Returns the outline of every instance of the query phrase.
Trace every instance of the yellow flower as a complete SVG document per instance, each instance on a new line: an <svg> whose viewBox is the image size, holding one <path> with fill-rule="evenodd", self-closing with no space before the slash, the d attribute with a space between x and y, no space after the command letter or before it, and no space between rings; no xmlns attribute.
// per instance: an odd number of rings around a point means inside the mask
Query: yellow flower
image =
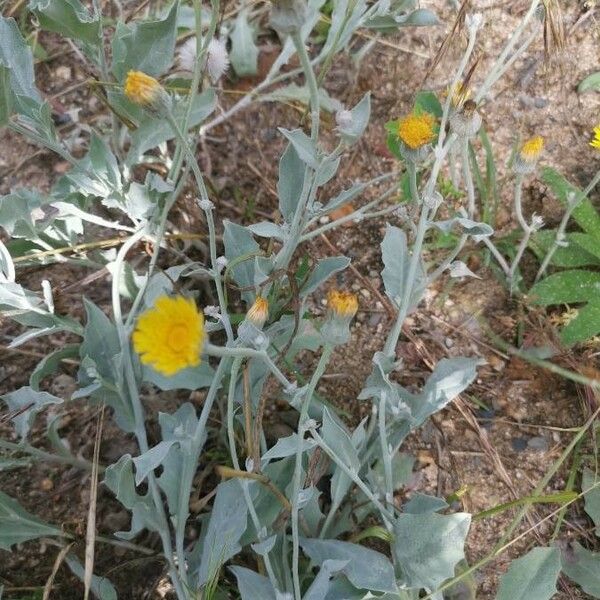
<svg viewBox="0 0 600 600"><path fill-rule="evenodd" d="M594 137L590 142L590 146L591 146L599 150L600 150L600 125L598 125L598 126L594 128Z"/></svg>
<svg viewBox="0 0 600 600"><path fill-rule="evenodd" d="M535 136L525 142L521 148L520 153L520 158L526 162L532 163L536 161L539 157L544 147L544 139L540 136Z"/></svg>
<svg viewBox="0 0 600 600"><path fill-rule="evenodd" d="M268 301L260 295L256 297L255 301L246 314L247 319L258 328L262 328L268 318Z"/></svg>
<svg viewBox="0 0 600 600"><path fill-rule="evenodd" d="M182 296L171 297L167 296L161 296L156 301L153 307L141 314L132 337L134 349L138 353L143 364L152 366L155 370L166 376L170 376L184 368L197 366L200 362L200 353L205 337L203 313L199 312L193 300Z"/></svg>
<svg viewBox="0 0 600 600"><path fill-rule="evenodd" d="M356 295L349 292L339 291L334 289L329 291L327 298L327 306L334 316L341 318L350 318L354 317L358 309L358 300Z"/></svg>
<svg viewBox="0 0 600 600"><path fill-rule="evenodd" d="M124 93L129 100L138 105L158 113L164 113L170 106L170 98L168 94L156 79L140 71L129 71L125 82Z"/></svg>
<svg viewBox="0 0 600 600"><path fill-rule="evenodd" d="M413 150L416 150L432 142L435 136L434 126L435 122L434 116L428 113L416 114L413 113L399 120L398 125L398 136L406 146Z"/></svg>

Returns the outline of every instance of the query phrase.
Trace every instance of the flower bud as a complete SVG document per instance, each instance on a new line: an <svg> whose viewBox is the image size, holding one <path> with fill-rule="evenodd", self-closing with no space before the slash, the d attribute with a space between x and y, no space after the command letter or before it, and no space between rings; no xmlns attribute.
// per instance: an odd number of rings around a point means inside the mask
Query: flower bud
<svg viewBox="0 0 600 600"><path fill-rule="evenodd" d="M169 95L159 82L154 78L140 71L134 71L132 70L128 72L124 88L124 92L127 98L132 102L158 115L163 115L169 111L171 107L171 99Z"/></svg>
<svg viewBox="0 0 600 600"><path fill-rule="evenodd" d="M307 8L305 0L273 0L272 4L270 24L273 29L282 34L291 34L300 30L306 19Z"/></svg>
<svg viewBox="0 0 600 600"><path fill-rule="evenodd" d="M538 160L544 148L544 139L540 136L535 136L524 143L520 149L514 161L513 170L519 174L525 174L532 173L535 169Z"/></svg>
<svg viewBox="0 0 600 600"><path fill-rule="evenodd" d="M259 295L256 298L253 304L248 311L246 315L246 319L259 329L262 329L269 316L268 309L268 300Z"/></svg>

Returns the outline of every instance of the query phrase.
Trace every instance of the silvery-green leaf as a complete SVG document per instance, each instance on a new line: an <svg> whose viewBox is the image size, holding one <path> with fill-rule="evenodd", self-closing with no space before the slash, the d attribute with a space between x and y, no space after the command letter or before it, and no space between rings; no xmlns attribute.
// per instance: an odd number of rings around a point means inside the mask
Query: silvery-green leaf
<svg viewBox="0 0 600 600"><path fill-rule="evenodd" d="M366 0L359 0L355 2L350 2L347 0L339 0L333 4L333 11L331 15L331 24L329 28L326 41L320 53L322 57L326 56L331 52L337 52L346 46L355 30L361 25L362 19L368 7Z"/></svg>
<svg viewBox="0 0 600 600"><path fill-rule="evenodd" d="M166 17L162 20L139 22L124 24L119 21L112 39L112 71L118 80L122 82L129 70L138 70L155 77L161 75L171 67L173 61L177 31L177 15L179 2L175 1Z"/></svg>
<svg viewBox="0 0 600 600"><path fill-rule="evenodd" d="M480 279L482 278L471 271L468 267L463 261L455 260L447 267L451 278L457 278L470 277Z"/></svg>
<svg viewBox="0 0 600 600"><path fill-rule="evenodd" d="M57 414L48 419L46 430L46 436L57 454L71 458L73 457L68 445L68 441L63 440L60 436L59 431L62 421L63 414Z"/></svg>
<svg viewBox="0 0 600 600"><path fill-rule="evenodd" d="M327 560L347 561L346 566L341 570L352 584L357 588L377 592L396 592L397 589L393 566L387 557L380 553L359 545L336 540L328 540L301 538L300 544L305 554L309 556L314 563L321 565Z"/></svg>
<svg viewBox="0 0 600 600"><path fill-rule="evenodd" d="M14 100L15 96L27 97L39 104L40 100L40 95L35 83L32 52L30 48L22 36L14 19L0 16L0 63L10 70L10 87Z"/></svg>
<svg viewBox="0 0 600 600"><path fill-rule="evenodd" d="M298 155L292 143L289 143L279 162L279 177L277 186L277 190L279 199L279 209L283 218L287 222L291 222L302 193L305 169L305 165Z"/></svg>
<svg viewBox="0 0 600 600"><path fill-rule="evenodd" d="M594 553L588 550L576 542L574 542L561 552L561 559L562 571L571 579L582 588L583 591L589 594L594 598L600 598L600 553Z"/></svg>
<svg viewBox="0 0 600 600"><path fill-rule="evenodd" d="M247 526L247 506L242 491L240 481L233 479L218 485L216 494L203 546L202 556L197 583L199 587L211 580L225 562L240 551L241 547L239 541Z"/></svg>
<svg viewBox="0 0 600 600"><path fill-rule="evenodd" d="M344 256L328 257L318 260L317 264L310 274L306 282L301 289L300 296L303 297L313 292L320 287L322 283L329 279L332 275L345 269L351 263L350 259Z"/></svg>
<svg viewBox="0 0 600 600"><path fill-rule="evenodd" d="M349 560L325 560L321 565L319 572L311 585L306 592L302 600L322 600L326 597L330 587L330 581L333 576L344 569L348 564Z"/></svg>
<svg viewBox="0 0 600 600"><path fill-rule="evenodd" d="M407 503L403 505L403 512L411 514L423 514L435 512L448 508L448 505L444 499L437 497L415 492Z"/></svg>
<svg viewBox="0 0 600 600"><path fill-rule="evenodd" d="M351 123L345 127L339 127L339 130L345 140L349 143L353 143L361 137L365 130L368 124L370 116L370 92L367 92L356 106L350 110L351 118Z"/></svg>
<svg viewBox="0 0 600 600"><path fill-rule="evenodd" d="M185 368L170 376L166 376L158 372L150 366L143 366L143 380L153 384L163 391L167 391L179 389L194 390L210 386L214 377L214 370L206 361L202 361L199 366Z"/></svg>
<svg viewBox="0 0 600 600"><path fill-rule="evenodd" d="M38 231L44 229L44 223L36 218L36 213L41 213L40 207L49 203L50 199L44 196L37 191L21 188L14 191L4 196L0 196L0 222L7 233L13 237L18 237L33 240L37 239L38 235Z"/></svg>
<svg viewBox="0 0 600 600"><path fill-rule="evenodd" d="M244 76L255 75L257 71L258 49L254 40L254 33L252 28L248 22L248 11L244 9L240 11L236 19L233 31L230 35L232 45L229 55L232 66L238 76Z"/></svg>
<svg viewBox="0 0 600 600"><path fill-rule="evenodd" d="M277 539L277 535L275 534L265 539L259 543L251 544L253 551L262 556L266 556L273 548Z"/></svg>
<svg viewBox="0 0 600 600"><path fill-rule="evenodd" d="M419 26L419 27L440 25L440 22L436 14L430 10L426 9L415 9L402 24L402 26Z"/></svg>
<svg viewBox="0 0 600 600"><path fill-rule="evenodd" d="M281 87L262 95L258 98L260 101L287 102L299 102L309 107L310 101L310 93L307 86L300 86L293 83ZM322 110L332 114L343 107L340 101L330 96L324 88L319 88L319 103Z"/></svg>
<svg viewBox="0 0 600 600"><path fill-rule="evenodd" d="M133 458L133 462L136 468L135 483L137 487L145 479L147 475L161 464L164 460L167 454L175 442L173 440L167 441L163 440L156 445L137 457Z"/></svg>
<svg viewBox="0 0 600 600"><path fill-rule="evenodd" d="M247 228L232 222L224 220L224 228L223 241L225 249L225 256L229 262L226 272L232 275L237 284L242 287L246 287L254 284L254 256L260 253L260 247L254 239L253 235Z"/></svg>
<svg viewBox="0 0 600 600"><path fill-rule="evenodd" d="M398 452L392 456L392 479L393 489L397 490L403 487L409 483L413 477L413 468L415 460L412 455L402 452ZM386 493L385 477L383 460L379 459L369 473L368 477L373 491L378 490L382 495Z"/></svg>
<svg viewBox="0 0 600 600"><path fill-rule="evenodd" d="M31 459L25 458L17 458L13 459L0 456L0 473L8 471L13 469L24 468L31 468Z"/></svg>
<svg viewBox="0 0 600 600"><path fill-rule="evenodd" d="M436 228L445 233L450 233L453 227L456 225L461 232L480 238L491 236L494 232L493 228L487 224L482 222L476 222L465 217L457 217L443 221L437 221L430 223Z"/></svg>
<svg viewBox="0 0 600 600"><path fill-rule="evenodd" d="M37 414L45 409L47 406L62 403L62 399L48 393L37 391L27 385L0 397L7 404L9 412L18 412L19 414L11 419L14 425L16 431L22 440L26 438Z"/></svg>
<svg viewBox="0 0 600 600"><path fill-rule="evenodd" d="M581 487L582 491L591 490L584 495L585 506L584 507L585 511L593 521L596 527L595 531L597 536L600 537L600 478L591 470L587 468L583 470Z"/></svg>
<svg viewBox="0 0 600 600"><path fill-rule="evenodd" d="M241 600L277 600L275 592L268 578L244 567L238 566L233 566L228 569L235 575L237 580L238 590L241 596Z"/></svg>
<svg viewBox="0 0 600 600"><path fill-rule="evenodd" d="M447 359L441 359L436 365L433 372L429 377L421 393L417 396L412 398L411 407L416 424L422 424L426 418L443 408L474 381L477 375L476 367L483 364L483 360L461 357Z"/></svg>
<svg viewBox="0 0 600 600"><path fill-rule="evenodd" d="M324 207L322 212L327 213L353 200L357 196L363 192L367 187L367 183L358 183L353 185L348 189L341 192L327 203Z"/></svg>
<svg viewBox="0 0 600 600"><path fill-rule="evenodd" d="M151 116L145 114L143 120L135 131L131 133L131 145L127 157L127 165L132 165L141 160L144 153L177 136L173 129L165 119ZM189 122L190 128L196 127L206 119L216 108L216 95L213 88L209 88L195 97ZM174 116L180 123L183 116L184 104L176 104L174 111Z"/></svg>
<svg viewBox="0 0 600 600"><path fill-rule="evenodd" d="M90 585L90 589L96 598L100 600L117 600L117 594L114 587L108 578L96 575L92 575ZM65 561L75 576L84 581L85 570L79 561L73 554L70 553L65 556Z"/></svg>
<svg viewBox="0 0 600 600"><path fill-rule="evenodd" d="M144 528L155 531L160 531L160 522L154 504L150 497L150 492L142 496L137 493L135 488L132 457L128 454L124 454L118 462L107 467L105 474L104 483L115 495L118 501L132 513L130 532L115 532L116 536L125 539L131 539Z"/></svg>
<svg viewBox="0 0 600 600"><path fill-rule="evenodd" d="M338 169L341 159L340 157L326 157L321 163L315 175L315 182L317 186L323 186L334 177Z"/></svg>
<svg viewBox="0 0 600 600"><path fill-rule="evenodd" d="M285 233L282 227L274 223L268 221L265 221L249 225L248 228L253 233L259 237L270 238L281 240L285 239Z"/></svg>
<svg viewBox="0 0 600 600"><path fill-rule="evenodd" d="M19 284L12 282L4 282L0 288L0 308L6 309L7 308L22 309L28 311L32 311L47 314L42 308L43 300L31 291L24 288Z"/></svg>
<svg viewBox="0 0 600 600"><path fill-rule="evenodd" d="M425 514L401 514L396 521L394 528L395 539L393 549L399 565L405 577L407 587L415 588L425 588L429 591L434 591L444 581L454 575L455 565L464 558L464 544L469 529L471 518L469 514L459 513L448 515L440 515L435 512Z"/></svg>
<svg viewBox="0 0 600 600"><path fill-rule="evenodd" d="M13 545L18 544L34 539L45 536L53 536L62 537L62 531L58 528L45 523L22 508L18 502L4 493L0 492L0 549L10 551Z"/></svg>
<svg viewBox="0 0 600 600"><path fill-rule="evenodd" d="M382 258L384 265L382 276L386 293L393 302L398 305L404 291L404 282L408 268L409 258L406 234L400 228L387 224L384 238L381 244Z"/></svg>
<svg viewBox="0 0 600 600"><path fill-rule="evenodd" d="M280 127L279 130L293 145L300 159L312 168L316 170L319 165L317 150L313 142L301 129L289 130Z"/></svg>
<svg viewBox="0 0 600 600"><path fill-rule="evenodd" d="M312 494L302 509L301 517L303 524L303 530L306 534L314 537L318 537L320 530L320 526L323 522L325 517L321 509L319 498L321 497L321 493L317 491L316 493Z"/></svg>
<svg viewBox="0 0 600 600"><path fill-rule="evenodd" d="M78 0L31 0L29 6L30 10L35 13L43 29L54 32L81 42L85 52L94 62L99 63L101 25L99 15L91 14L85 6Z"/></svg>
<svg viewBox="0 0 600 600"><path fill-rule="evenodd" d="M556 583L561 569L559 548L551 548L535 547L525 555L511 562L509 569L500 579L499 589L496 600L549 600L556 595Z"/></svg>
<svg viewBox="0 0 600 600"><path fill-rule="evenodd" d="M11 83L10 78L11 71L4 63L0 57L0 128L4 127L8 122L13 112L13 107L12 94L10 90Z"/></svg>
<svg viewBox="0 0 600 600"><path fill-rule="evenodd" d="M284 438L279 438L274 446L273 446L261 456L261 462L268 462L272 460L295 455L297 451L298 443L298 433L294 433L289 436ZM316 443L315 441L309 438L302 441L302 453L315 447Z"/></svg>

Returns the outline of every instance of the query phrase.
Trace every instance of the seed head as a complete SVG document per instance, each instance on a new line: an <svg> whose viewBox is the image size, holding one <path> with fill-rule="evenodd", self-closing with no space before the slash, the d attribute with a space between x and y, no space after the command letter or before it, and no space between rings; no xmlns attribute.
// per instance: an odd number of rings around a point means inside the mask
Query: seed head
<svg viewBox="0 0 600 600"><path fill-rule="evenodd" d="M211 80L214 84L222 77L229 67L229 57L225 43L222 39L213 38L208 45L208 50L207 69Z"/></svg>

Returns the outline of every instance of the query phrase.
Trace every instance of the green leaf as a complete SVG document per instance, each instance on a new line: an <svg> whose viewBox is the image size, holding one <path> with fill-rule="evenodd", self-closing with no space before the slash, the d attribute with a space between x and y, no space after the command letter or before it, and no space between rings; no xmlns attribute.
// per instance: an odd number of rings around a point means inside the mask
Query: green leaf
<svg viewBox="0 0 600 600"><path fill-rule="evenodd" d="M570 238L585 251L591 254L600 262L600 231L598 231L593 235L582 233L571 233Z"/></svg>
<svg viewBox="0 0 600 600"><path fill-rule="evenodd" d="M10 89L15 97L23 96L31 99L39 104L41 100L39 92L35 85L33 59L30 48L23 38L14 19L7 19L0 16L0 64L10 70Z"/></svg>
<svg viewBox="0 0 600 600"><path fill-rule="evenodd" d="M369 548L343 541L301 538L300 544L305 554L309 556L312 561L318 565L324 564L326 560L332 560L347 561L342 571L351 583L357 588L377 592L396 592L397 588L393 566L389 559L384 555Z"/></svg>
<svg viewBox="0 0 600 600"><path fill-rule="evenodd" d="M600 72L595 72L584 78L580 83L578 87L578 93L583 93L591 90L594 91L600 90Z"/></svg>
<svg viewBox="0 0 600 600"><path fill-rule="evenodd" d="M595 532L598 537L600 537L600 477L590 469L583 469L581 491L591 490L584 495L585 505L584 504L585 511L593 521L596 527Z"/></svg>
<svg viewBox="0 0 600 600"><path fill-rule="evenodd" d="M594 598L600 598L600 553L594 553L586 549L576 542L575 542L561 553L561 562L563 572L586 592Z"/></svg>
<svg viewBox="0 0 600 600"><path fill-rule="evenodd" d="M499 591L496 600L550 600L556 594L556 584L561 567L560 562L560 553L558 548L548 548L536 547L524 556L513 561L508 570L500 579Z"/></svg>
<svg viewBox="0 0 600 600"><path fill-rule="evenodd" d="M97 65L100 61L101 43L101 22L98 14L91 14L86 7L77 0L31 0L29 7L36 15L42 28L81 42L85 52Z"/></svg>
<svg viewBox="0 0 600 600"><path fill-rule="evenodd" d="M177 13L179 4L177 0L172 6L165 19L161 20L129 24L118 23L112 40L112 71L119 81L123 81L129 70L138 70L154 77L160 76L170 68L173 62L177 29Z"/></svg>
<svg viewBox="0 0 600 600"><path fill-rule="evenodd" d="M7 124L12 114L13 107L12 96L10 91L11 83L10 74L11 76L11 70L0 60L0 128Z"/></svg>
<svg viewBox="0 0 600 600"><path fill-rule="evenodd" d="M563 205L567 207L567 199L570 194L577 195L582 193L582 191L568 182L562 175L552 168L547 167L542 170L541 180L551 188ZM574 219L581 228L589 234L597 236L600 231L600 215L594 207L588 197L580 202L578 206L573 211L572 215Z"/></svg>
<svg viewBox="0 0 600 600"><path fill-rule="evenodd" d="M53 536L62 537L62 532L60 529L45 523L23 509L17 501L0 491L0 549L10 551L12 546L21 543L44 536Z"/></svg>
<svg viewBox="0 0 600 600"><path fill-rule="evenodd" d="M12 419L17 433L22 439L26 438L37 414L43 410L49 405L56 404L61 404L63 400L46 392L40 392L35 390L28 386L24 386L17 390L4 395L0 397L8 406L9 411L20 413Z"/></svg>
<svg viewBox="0 0 600 600"><path fill-rule="evenodd" d="M414 588L425 588L430 592L436 590L443 581L453 577L456 564L464 558L464 545L471 519L470 514L460 513L445 515L430 512L423 514L403 514L398 517L394 527L395 538L393 549L399 565L405 577L407 586Z"/></svg>
<svg viewBox="0 0 600 600"><path fill-rule="evenodd" d="M417 93L414 106L416 112L425 112L433 115L438 118L441 118L443 114L443 108L437 96L434 92L422 91Z"/></svg>
<svg viewBox="0 0 600 600"><path fill-rule="evenodd" d="M544 306L566 303L586 302L597 298L600 291L600 273L584 270L568 270L551 275L534 285L530 290L528 295L532 299L534 303Z"/></svg>
<svg viewBox="0 0 600 600"><path fill-rule="evenodd" d="M577 316L564 327L561 332L561 339L566 345L570 345L587 340L600 333L600 298L593 299L585 306L577 309Z"/></svg>
<svg viewBox="0 0 600 600"><path fill-rule="evenodd" d="M231 64L237 75L241 77L255 75L257 72L258 49L254 40L254 32L248 21L248 11L245 9L240 11L236 19L233 31L230 36L232 45L229 55Z"/></svg>
<svg viewBox="0 0 600 600"><path fill-rule="evenodd" d="M566 233L566 238L567 246L557 248L552 257L551 264L558 267L573 268L595 265L600 265L600 259L584 249L584 247L577 242L575 236L583 236L593 239L596 238L586 233ZM543 259L553 245L556 235L556 230L543 230L535 233L530 240L530 247L534 252L540 261ZM584 239L583 244L588 243Z"/></svg>

